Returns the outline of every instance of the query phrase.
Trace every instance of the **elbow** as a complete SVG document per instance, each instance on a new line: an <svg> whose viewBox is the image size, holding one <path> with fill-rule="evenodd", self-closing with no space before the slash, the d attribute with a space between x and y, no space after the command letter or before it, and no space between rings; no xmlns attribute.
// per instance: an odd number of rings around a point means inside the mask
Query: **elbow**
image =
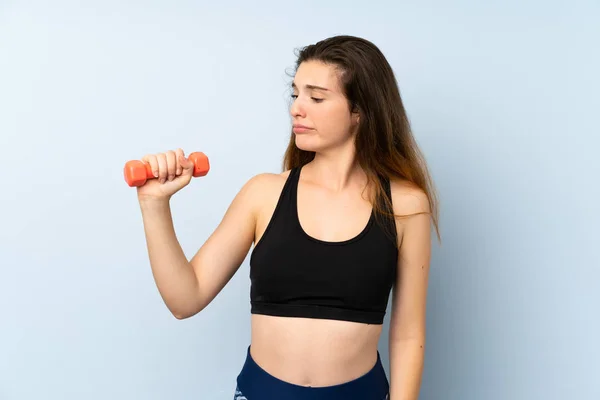
<svg viewBox="0 0 600 400"><path fill-rule="evenodd" d="M172 312L170 313L178 320L184 320L191 317L193 315L188 313L187 314L185 313Z"/></svg>
<svg viewBox="0 0 600 400"><path fill-rule="evenodd" d="M187 319L194 316L203 310L208 303L204 297L199 295L196 292L186 296L178 296L171 298L167 298L163 297L165 304L170 312L176 319L181 320Z"/></svg>
<svg viewBox="0 0 600 400"><path fill-rule="evenodd" d="M190 318L198 313L196 312L191 312L171 311L171 314L178 320L184 320Z"/></svg>
<svg viewBox="0 0 600 400"><path fill-rule="evenodd" d="M184 320L193 317L204 309L204 307L200 306L195 306L197 307L177 308L169 308L169 310L174 317L178 320Z"/></svg>

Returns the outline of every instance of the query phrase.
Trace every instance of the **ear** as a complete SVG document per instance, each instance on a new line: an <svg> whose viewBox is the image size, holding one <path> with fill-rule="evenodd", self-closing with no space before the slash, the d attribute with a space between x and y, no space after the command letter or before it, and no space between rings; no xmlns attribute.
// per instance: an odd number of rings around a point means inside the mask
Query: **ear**
<svg viewBox="0 0 600 400"><path fill-rule="evenodd" d="M359 109L357 105L353 103L350 108L351 116L351 120L353 125L357 126L360 122L360 113Z"/></svg>
<svg viewBox="0 0 600 400"><path fill-rule="evenodd" d="M358 112L354 112L352 115L352 121L354 125L358 125L360 122L360 113Z"/></svg>

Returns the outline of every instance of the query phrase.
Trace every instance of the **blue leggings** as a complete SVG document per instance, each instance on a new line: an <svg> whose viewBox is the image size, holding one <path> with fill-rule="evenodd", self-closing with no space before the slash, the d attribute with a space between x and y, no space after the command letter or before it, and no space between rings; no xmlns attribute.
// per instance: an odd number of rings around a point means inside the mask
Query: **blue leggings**
<svg viewBox="0 0 600 400"><path fill-rule="evenodd" d="M364 375L354 380L337 385L322 387L308 387L292 384L281 380L271 375L260 367L251 357L249 346L245 363L237 378L237 386L233 400L368 400L385 400L389 398L389 384L382 365L379 353L377 355L377 361L374 367Z"/></svg>

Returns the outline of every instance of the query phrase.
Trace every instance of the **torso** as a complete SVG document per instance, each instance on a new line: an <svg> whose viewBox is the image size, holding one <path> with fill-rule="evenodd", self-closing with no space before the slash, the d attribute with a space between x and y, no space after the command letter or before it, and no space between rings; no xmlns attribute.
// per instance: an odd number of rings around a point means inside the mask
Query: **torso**
<svg viewBox="0 0 600 400"><path fill-rule="evenodd" d="M299 385L316 387L333 385L353 380L367 373L376 362L376 352L382 325L369 325L343 321L259 315L253 314L251 321L251 353L256 363L272 375L284 381Z"/></svg>
<svg viewBox="0 0 600 400"><path fill-rule="evenodd" d="M373 367L377 358L377 347L382 329L382 325L323 319L271 316L252 314L251 353L257 364L273 376L293 384L316 387L334 385L352 380L363 375ZM335 195L309 181L303 173L298 186L298 215L303 231L315 239L333 242L342 241L355 237L362 231L369 219L372 208L367 196L361 197L361 188L339 195ZM256 217L255 245L260 241L274 212L280 194L290 171L274 175L264 189L262 202L263 206Z"/></svg>

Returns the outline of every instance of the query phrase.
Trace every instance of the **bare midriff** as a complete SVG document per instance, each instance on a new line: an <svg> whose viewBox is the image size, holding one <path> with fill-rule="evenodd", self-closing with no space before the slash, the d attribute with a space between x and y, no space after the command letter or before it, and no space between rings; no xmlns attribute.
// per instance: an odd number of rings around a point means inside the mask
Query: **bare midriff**
<svg viewBox="0 0 600 400"><path fill-rule="evenodd" d="M272 316L253 314L252 320L250 353L255 362L269 374L281 380L292 384L310 387L321 387L335 385L351 381L364 375L373 368L377 360L377 348L382 326L344 321Z"/></svg>

